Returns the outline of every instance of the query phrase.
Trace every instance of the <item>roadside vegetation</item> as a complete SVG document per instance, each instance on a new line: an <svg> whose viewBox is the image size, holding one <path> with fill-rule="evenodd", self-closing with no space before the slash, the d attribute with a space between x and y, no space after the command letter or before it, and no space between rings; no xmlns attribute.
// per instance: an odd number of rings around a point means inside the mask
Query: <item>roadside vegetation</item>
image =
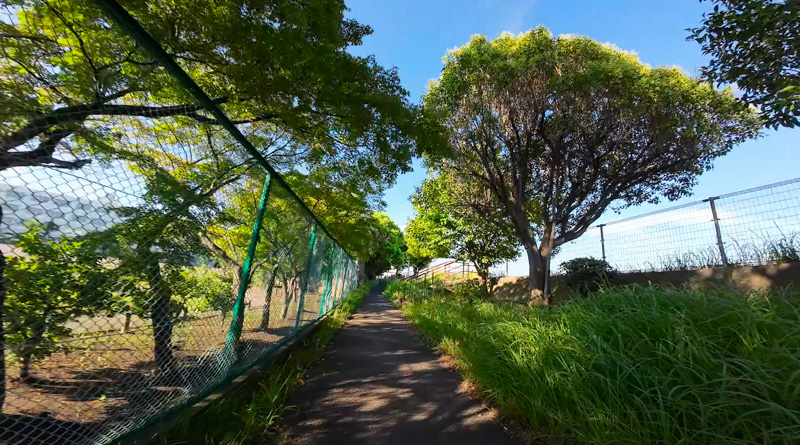
<svg viewBox="0 0 800 445"><path fill-rule="evenodd" d="M656 287L617 286L598 290L586 298L575 298L562 305L547 307L492 302L478 297L480 293L435 291L407 282L390 282L386 292L444 355L450 356L466 379L474 382L481 396L505 416L520 423L531 437L551 443L593 443L636 444L659 443L791 444L800 442L800 305L796 293L741 293L727 289L696 290Z"/></svg>
<svg viewBox="0 0 800 445"><path fill-rule="evenodd" d="M363 283L357 288L350 292L330 314L322 320L319 330L287 356L271 365L267 370L263 380L255 391L247 395L233 396L224 399L197 417L183 421L167 435L161 439L161 444L214 444L219 445L262 444L277 440L281 432L276 428L284 413L291 408L288 401L295 389L302 384L306 372L319 361L325 346L342 327L348 318L376 283L371 281Z"/></svg>

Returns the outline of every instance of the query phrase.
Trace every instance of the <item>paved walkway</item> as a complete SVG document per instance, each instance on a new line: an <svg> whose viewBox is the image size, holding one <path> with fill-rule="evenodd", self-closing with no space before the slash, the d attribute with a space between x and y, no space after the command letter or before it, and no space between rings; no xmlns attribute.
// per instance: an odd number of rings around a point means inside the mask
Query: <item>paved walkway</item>
<svg viewBox="0 0 800 445"><path fill-rule="evenodd" d="M458 375L441 364L436 356L417 335L408 321L381 293L382 287L377 287L367 298L327 349L322 362L312 370L306 383L297 390L290 403L297 408L289 414L284 423L290 430L290 444L384 444L388 445L459 444L517 444L487 410L460 390L461 381Z"/></svg>

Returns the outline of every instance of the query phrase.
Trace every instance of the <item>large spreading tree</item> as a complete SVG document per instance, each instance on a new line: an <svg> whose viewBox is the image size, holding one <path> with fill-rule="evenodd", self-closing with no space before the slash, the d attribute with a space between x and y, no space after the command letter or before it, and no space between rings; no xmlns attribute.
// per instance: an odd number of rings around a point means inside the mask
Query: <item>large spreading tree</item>
<svg viewBox="0 0 800 445"><path fill-rule="evenodd" d="M704 15L701 25L691 30L690 38L701 44L703 52L711 57L709 64L701 69L704 77L711 81L723 84L735 84L743 93L742 98L759 107L766 124L776 128L780 126L791 127L800 125L800 0L707 0L714 5L712 11Z"/></svg>
<svg viewBox="0 0 800 445"><path fill-rule="evenodd" d="M530 297L543 300L550 256L555 248L579 237L613 204L619 208L647 202L655 203L662 197L672 200L688 195L699 174L711 168L714 159L729 152L736 144L757 135L760 124L752 109L735 98L730 90L718 91L712 85L688 76L676 68L653 68L640 62L635 55L584 37L567 36L553 37L547 29L540 27L518 36L506 34L491 42L481 35L448 55L440 78L431 84L423 106L446 127L454 156L429 160L433 165L447 169L486 189L505 211L528 258Z"/></svg>

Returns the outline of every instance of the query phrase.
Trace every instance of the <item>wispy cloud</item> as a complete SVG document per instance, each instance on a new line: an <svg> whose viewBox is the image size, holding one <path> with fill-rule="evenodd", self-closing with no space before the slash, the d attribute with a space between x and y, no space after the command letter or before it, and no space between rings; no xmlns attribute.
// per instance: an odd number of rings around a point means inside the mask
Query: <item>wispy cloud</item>
<svg viewBox="0 0 800 445"><path fill-rule="evenodd" d="M505 3L508 20L507 24L505 24L504 29L513 33L519 33L527 30L533 27L531 23L525 20L528 18L529 14L533 12L535 4L535 0L524 0L520 1L512 1Z"/></svg>

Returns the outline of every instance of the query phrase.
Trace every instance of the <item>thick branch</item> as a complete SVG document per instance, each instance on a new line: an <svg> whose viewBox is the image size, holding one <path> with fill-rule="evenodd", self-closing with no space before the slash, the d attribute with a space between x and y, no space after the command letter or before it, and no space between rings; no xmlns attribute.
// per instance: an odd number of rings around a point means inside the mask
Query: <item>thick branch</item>
<svg viewBox="0 0 800 445"><path fill-rule="evenodd" d="M0 171L16 167L37 166L46 166L67 169L79 169L92 161L87 159L70 161L60 160L53 157L56 145L64 138L72 134L72 130L67 128L63 128L48 132L43 138L38 147L32 151L22 152L12 152L0 153Z"/></svg>
<svg viewBox="0 0 800 445"><path fill-rule="evenodd" d="M103 103L120 97L121 92L105 97L102 102L97 102L90 104L62 107L48 114L35 118L18 130L3 137L0 147L0 152L6 152L23 144L57 126L69 126L83 121L90 115L126 116L153 117L163 117L185 115L197 120L205 121L209 119L199 115L196 113L204 108L200 105L184 105L160 107L156 106L119 105ZM228 98L221 98L213 101L218 104L227 102Z"/></svg>

